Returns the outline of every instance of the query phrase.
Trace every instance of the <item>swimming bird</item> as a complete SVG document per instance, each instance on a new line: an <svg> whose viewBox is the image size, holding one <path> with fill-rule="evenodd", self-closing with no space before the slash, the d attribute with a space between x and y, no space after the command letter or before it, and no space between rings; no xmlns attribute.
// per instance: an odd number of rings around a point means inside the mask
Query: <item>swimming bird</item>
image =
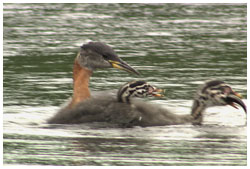
<svg viewBox="0 0 250 169"><path fill-rule="evenodd" d="M197 125L202 124L203 114L206 108L214 106L219 106L230 105L236 108L235 103L239 105L247 112L246 107L239 94L233 91L231 87L222 81L216 80L209 80L199 87L195 96L190 114L184 115L178 115L171 112L167 109L155 104L139 99L133 99L133 97L143 97L156 94L158 90L154 87L147 87L147 83L140 82L134 81L136 82L127 83L118 90L117 96L107 93L104 98L103 92L101 95L89 98L74 107L74 109L70 111L61 112L65 115L56 116L51 120L60 123L71 123L106 122L122 127L143 126L143 127L150 126L155 126L172 125L190 123Z"/></svg>
<svg viewBox="0 0 250 169"><path fill-rule="evenodd" d="M90 43L82 45L78 54L75 60L73 70L73 78L74 82L73 83L74 87L73 92L73 97L71 102L68 107L71 107L84 100L89 97L90 97L90 92L88 88L89 81L90 77L92 74L92 72L98 68L109 68L111 67L120 69L137 74L139 74L139 73L125 62L119 58L113 49L109 46L103 43L99 42L90 42Z"/></svg>
<svg viewBox="0 0 250 169"><path fill-rule="evenodd" d="M94 71L99 68L111 68L111 67L123 70L139 75L139 72L134 69L121 59L118 56L112 48L104 43L100 42L90 42L82 45L79 52L76 57L74 62L73 71L73 94L72 98L70 102L63 110L68 109L70 110L76 105L80 102L85 100L91 96L89 88L89 81L91 76L93 72ZM62 110L59 112L58 113L62 113Z"/></svg>

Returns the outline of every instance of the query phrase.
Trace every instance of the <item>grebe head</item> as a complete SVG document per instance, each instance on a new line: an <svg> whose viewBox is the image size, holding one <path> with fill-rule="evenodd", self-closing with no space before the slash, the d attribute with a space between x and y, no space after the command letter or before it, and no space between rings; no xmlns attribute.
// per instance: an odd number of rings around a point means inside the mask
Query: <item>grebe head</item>
<svg viewBox="0 0 250 169"><path fill-rule="evenodd" d="M141 98L149 96L161 97L164 95L160 94L162 91L161 89L157 89L157 88L153 86L148 84L147 82L143 81L131 81L133 82L129 82L122 86L119 90L117 96L119 102L123 102L128 103L130 102L130 98L135 97L139 97Z"/></svg>
<svg viewBox="0 0 250 169"><path fill-rule="evenodd" d="M83 67L88 68L88 69L93 71L94 70L97 68L108 68L112 67L124 70L139 75L139 72L138 72L130 66L127 63L120 59L113 49L109 46L101 42L89 42L89 43L82 45L79 54L78 52L77 60L80 66Z"/></svg>
<svg viewBox="0 0 250 169"><path fill-rule="evenodd" d="M246 106L242 100L241 101L242 96L234 91L233 91L231 87L222 81L216 80L212 80L208 81L199 88L197 92L195 100L198 102L197 106L205 107L218 106L222 106L229 105L235 108L237 108L235 104L235 103L239 105L244 109L245 113L247 113Z"/></svg>

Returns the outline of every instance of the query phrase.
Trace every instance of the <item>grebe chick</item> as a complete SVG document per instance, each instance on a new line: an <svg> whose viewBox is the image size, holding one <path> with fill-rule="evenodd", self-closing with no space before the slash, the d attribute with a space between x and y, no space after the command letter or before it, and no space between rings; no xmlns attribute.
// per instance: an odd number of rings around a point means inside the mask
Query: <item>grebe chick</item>
<svg viewBox="0 0 250 169"><path fill-rule="evenodd" d="M55 115L56 117L61 116L64 118L65 113L62 112L66 111L71 110L74 106L83 101L91 97L90 91L88 85L89 87L89 80L93 72L94 71L99 68L115 68L123 70L139 75L139 72L138 72L130 66L127 63L120 59L113 49L109 46L101 42L90 42L82 45L79 52L76 57L74 62L73 71L73 95L71 100L69 104ZM50 123L60 123L60 122L52 120L49 120Z"/></svg>

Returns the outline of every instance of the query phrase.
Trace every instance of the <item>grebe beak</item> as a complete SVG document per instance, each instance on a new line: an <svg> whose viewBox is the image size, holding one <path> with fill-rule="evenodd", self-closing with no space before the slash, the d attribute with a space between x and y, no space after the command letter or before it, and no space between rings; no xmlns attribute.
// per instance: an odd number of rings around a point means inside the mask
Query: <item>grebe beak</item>
<svg viewBox="0 0 250 169"><path fill-rule="evenodd" d="M242 100L241 101L242 96L238 93L234 92L231 93L233 94L228 95L225 100L227 103L228 104L233 107L237 109L237 106L234 104L236 103L241 106L244 110L247 115L247 110L246 106Z"/></svg>
<svg viewBox="0 0 250 169"><path fill-rule="evenodd" d="M127 71L127 72L134 73L138 75L140 75L140 73L130 66L125 62L119 59L119 61L109 60L107 61L113 66L111 67L115 68Z"/></svg>
<svg viewBox="0 0 250 169"><path fill-rule="evenodd" d="M153 96L156 97L164 97L164 94L162 94L166 91L162 89L155 89L154 93L153 91Z"/></svg>
<svg viewBox="0 0 250 169"><path fill-rule="evenodd" d="M166 91L165 90L157 88L153 86L151 86L148 91L148 94L154 97L164 97L164 94L162 94Z"/></svg>

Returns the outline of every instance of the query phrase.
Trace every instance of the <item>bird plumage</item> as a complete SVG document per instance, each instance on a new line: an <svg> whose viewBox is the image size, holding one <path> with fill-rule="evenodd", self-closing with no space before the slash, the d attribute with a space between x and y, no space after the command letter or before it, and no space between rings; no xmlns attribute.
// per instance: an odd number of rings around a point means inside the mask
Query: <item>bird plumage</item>
<svg viewBox="0 0 250 169"><path fill-rule="evenodd" d="M213 106L221 106L229 104L229 105L234 102L240 105L246 112L246 107L234 91L226 83L219 81L213 80L209 81L202 85L198 89L194 99L192 108L190 114L182 115L178 115L171 112L167 109L159 105L139 99L134 99L131 97L134 97L141 92L142 88L142 84L135 81L131 83L128 83L122 86L118 92L117 96L113 93L109 93L93 96L75 106L72 110L63 110L60 112L53 118L48 122L53 123L78 123L101 122L105 122L123 127L140 126L146 127L147 126L153 126L172 125L189 123L196 124L202 124L203 117L203 113L206 108ZM129 99L129 103L126 99L119 99L119 96L126 97L128 96L118 93L125 93L133 89L139 92L135 94L133 93ZM150 95L148 88L143 88L148 95ZM231 98L228 102L227 98ZM139 86L138 90L135 89Z"/></svg>
<svg viewBox="0 0 250 169"><path fill-rule="evenodd" d="M110 46L100 42L91 42L81 46L80 50L75 59L73 70L73 96L69 105L62 109L54 116L48 120L48 123L55 123L68 124L94 122L107 122L111 124L115 124L121 126L153 126L179 124L187 123L200 124L202 123L203 113L207 107L219 105L226 105L228 104L235 107L234 103L236 103L243 107L246 113L246 107L243 102L239 99L239 95L231 89L231 87L221 81L216 80L208 81L198 89L192 106L191 113L183 116L174 114L158 105L138 99L132 99L132 97L144 97L149 95L153 96L157 96L155 87L149 85L143 81L135 81L127 83L121 87L119 91L114 94L107 92L101 95L97 95L91 94L89 88L88 89L89 80L94 70L98 68L116 68L136 74L140 74L125 62L121 60Z"/></svg>

